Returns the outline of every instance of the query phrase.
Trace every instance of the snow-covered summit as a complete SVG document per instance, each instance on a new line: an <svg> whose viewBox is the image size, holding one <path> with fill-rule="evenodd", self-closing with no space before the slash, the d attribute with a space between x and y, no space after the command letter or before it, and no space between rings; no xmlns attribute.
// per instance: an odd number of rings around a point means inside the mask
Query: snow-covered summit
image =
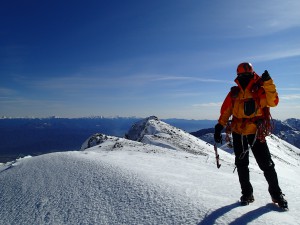
<svg viewBox="0 0 300 225"><path fill-rule="evenodd" d="M211 146L211 145L178 128L170 125L160 120L156 116L152 116L145 119L139 121L134 124L125 136L126 138L131 140L163 147L173 150L183 151L195 154L207 155L212 152L210 150L209 152L207 147Z"/></svg>
<svg viewBox="0 0 300 225"><path fill-rule="evenodd" d="M164 123L154 117L143 121L138 132L131 134L136 137L142 137L139 142L132 140L100 134L92 135L82 146L82 151L60 152L25 158L13 162L0 165L0 224L131 224L196 224L200 225L227 224L300 224L298 213L299 204L298 189L300 182L299 150L274 136L266 138L275 162L280 184L289 202L290 211L283 213L271 202L264 176L252 158L250 161L251 178L254 189L255 202L246 207L240 207L238 202L240 191L237 174L232 172L234 167L234 156L220 150L222 168L216 169L213 147L181 130Z"/></svg>
<svg viewBox="0 0 300 225"><path fill-rule="evenodd" d="M130 129L126 135L125 133L126 138L137 141L142 141L144 135L155 135L155 134L160 132L158 127L155 127L156 121L158 124L159 120L158 117L154 116L151 116L134 123Z"/></svg>
<svg viewBox="0 0 300 225"><path fill-rule="evenodd" d="M170 125L160 120L155 116L151 116L144 119L140 120L133 124L129 130L125 135L125 139L117 137L105 135L106 134L97 133L89 137L82 145L81 150L84 150L96 146L98 146L101 150L110 148L110 150L114 150L118 146L123 144L140 148L146 144L153 146L157 146L178 152L179 151L187 152L196 155L202 155L212 159L215 157L212 145L180 129ZM300 153L299 149L274 135L266 137L268 143L271 148L271 154L275 163L282 163L295 166L299 166L299 159ZM228 148L227 143L219 146L220 150L224 150L221 157L221 162L227 163L229 165L233 165L233 152L232 148ZM254 159L250 162L250 166L256 167L256 163ZM102 147L110 143L107 148ZM249 156L253 158L252 154Z"/></svg>

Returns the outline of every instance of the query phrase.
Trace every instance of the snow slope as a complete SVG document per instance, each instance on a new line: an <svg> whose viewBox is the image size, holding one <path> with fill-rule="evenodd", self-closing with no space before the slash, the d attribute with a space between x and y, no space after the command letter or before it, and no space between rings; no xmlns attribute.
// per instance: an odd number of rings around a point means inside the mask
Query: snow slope
<svg viewBox="0 0 300 225"><path fill-rule="evenodd" d="M217 170L212 146L201 141L180 130L153 118L148 118L144 124L148 131L143 133L148 135L146 139L150 144L98 134L93 136L90 147L82 151L75 151L47 154L34 157L27 157L0 166L0 224L294 224L300 224L298 211L300 204L298 189L300 183L299 150L274 136L267 139L275 162L280 184L289 202L290 212L281 212L270 200L265 179L252 158L251 161L251 178L254 189L255 202L248 206L244 207L239 206L240 191L237 173L232 173L234 156L219 149L222 167ZM180 148L178 143L179 139L185 148ZM90 138L83 145L83 150L88 144ZM152 139L158 146L152 145ZM194 149L199 146L198 152ZM174 134L171 138L169 132Z"/></svg>

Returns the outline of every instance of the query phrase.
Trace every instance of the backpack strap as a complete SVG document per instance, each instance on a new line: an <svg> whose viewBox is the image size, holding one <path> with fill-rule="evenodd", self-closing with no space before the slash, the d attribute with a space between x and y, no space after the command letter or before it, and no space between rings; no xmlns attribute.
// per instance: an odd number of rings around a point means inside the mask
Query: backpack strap
<svg viewBox="0 0 300 225"><path fill-rule="evenodd" d="M232 102L232 108L234 105L234 103L236 99L237 98L240 91L240 88L237 86L232 86L230 90L230 94Z"/></svg>

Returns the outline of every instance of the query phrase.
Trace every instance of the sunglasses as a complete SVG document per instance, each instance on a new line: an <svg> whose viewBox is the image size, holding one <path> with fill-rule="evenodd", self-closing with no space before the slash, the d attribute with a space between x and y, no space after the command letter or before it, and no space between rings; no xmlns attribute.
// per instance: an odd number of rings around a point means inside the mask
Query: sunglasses
<svg viewBox="0 0 300 225"><path fill-rule="evenodd" d="M246 72L248 73L242 73L238 74L238 77L248 77L253 76L253 73L252 73Z"/></svg>

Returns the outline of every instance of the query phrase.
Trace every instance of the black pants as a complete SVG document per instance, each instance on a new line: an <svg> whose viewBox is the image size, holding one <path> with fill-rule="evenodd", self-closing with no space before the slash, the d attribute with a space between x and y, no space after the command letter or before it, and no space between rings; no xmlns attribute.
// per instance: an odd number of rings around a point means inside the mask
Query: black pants
<svg viewBox="0 0 300 225"><path fill-rule="evenodd" d="M237 168L240 183L242 191L242 194L247 196L252 194L253 190L252 186L250 182L249 167L248 169L249 161L249 157L248 144L250 145L254 156L260 169L264 172L264 175L268 183L269 187L269 193L273 196L277 196L281 194L281 190L279 186L278 181L277 174L275 170L275 165L271 158L268 146L266 142L262 143L257 139L253 145L253 142L255 137L254 133L253 135L242 136L236 133L232 133L235 156L235 164Z"/></svg>

